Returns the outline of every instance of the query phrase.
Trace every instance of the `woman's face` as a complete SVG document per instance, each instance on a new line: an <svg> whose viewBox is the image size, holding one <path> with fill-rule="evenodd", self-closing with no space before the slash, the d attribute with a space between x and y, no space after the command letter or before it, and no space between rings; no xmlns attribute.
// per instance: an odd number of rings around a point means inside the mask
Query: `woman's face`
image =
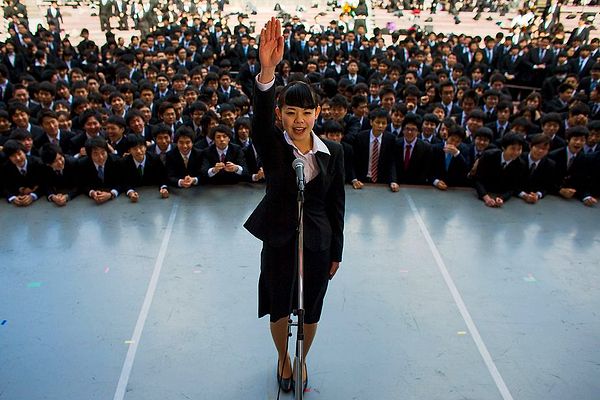
<svg viewBox="0 0 600 400"><path fill-rule="evenodd" d="M309 139L316 120L320 112L320 108L319 106L315 109L290 106L284 105L281 109L277 107L276 112L280 118L284 129L290 136L294 142L303 142Z"/></svg>

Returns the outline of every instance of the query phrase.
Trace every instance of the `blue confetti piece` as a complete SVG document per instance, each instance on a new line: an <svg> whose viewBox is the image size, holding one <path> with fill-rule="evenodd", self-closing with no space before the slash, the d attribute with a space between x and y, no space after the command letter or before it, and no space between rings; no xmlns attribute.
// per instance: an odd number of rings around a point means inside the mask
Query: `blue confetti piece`
<svg viewBox="0 0 600 400"><path fill-rule="evenodd" d="M3 320L0 324L1 325L6 325L7 321L8 320Z"/></svg>
<svg viewBox="0 0 600 400"><path fill-rule="evenodd" d="M31 282L27 284L27 287L30 288L38 288L42 286L42 282Z"/></svg>

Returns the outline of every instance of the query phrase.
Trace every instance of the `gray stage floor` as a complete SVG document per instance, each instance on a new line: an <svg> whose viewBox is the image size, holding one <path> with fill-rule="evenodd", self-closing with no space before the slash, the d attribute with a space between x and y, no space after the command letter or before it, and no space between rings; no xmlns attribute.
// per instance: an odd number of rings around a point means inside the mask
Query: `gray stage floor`
<svg viewBox="0 0 600 400"><path fill-rule="evenodd" d="M550 197L534 207L514 198L502 209L488 209L469 191L437 192L428 188L403 188L399 194L373 187L360 191L347 190L346 245L341 270L331 283L317 340L308 361L310 386L306 399L423 399L432 400L561 399L595 400L600 398L600 229L600 209ZM276 399L275 354L268 331L268 321L256 319L256 293L260 244L240 226L263 194L260 187L241 186L232 188L205 188L159 200L155 191L145 191L139 205L130 204L125 197L99 207L83 196L60 210L42 200L26 210L0 204L0 400L145 399Z"/></svg>

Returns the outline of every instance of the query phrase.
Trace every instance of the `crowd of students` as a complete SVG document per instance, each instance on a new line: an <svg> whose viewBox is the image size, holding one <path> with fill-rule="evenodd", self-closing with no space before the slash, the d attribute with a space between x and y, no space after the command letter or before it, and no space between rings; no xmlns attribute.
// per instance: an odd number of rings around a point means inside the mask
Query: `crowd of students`
<svg viewBox="0 0 600 400"><path fill-rule="evenodd" d="M382 184L397 192L404 184L432 186L442 191L455 186L472 187L487 206L498 207L513 196L534 204L549 194L578 199L586 205L595 205L600 194L600 42L576 27L567 40L540 33L533 37L446 35L409 30L405 38L395 31L389 44L378 29L369 36L362 25L356 31L345 31L333 21L320 35L308 35L301 22L293 20L284 24L285 55L275 78L279 88L296 79L308 82L320 93L320 114L314 131L321 137L343 143L347 184L358 190L368 184ZM42 198L62 206L81 193L102 204L123 194L136 203L141 186L153 186L164 199L171 191L212 184L259 183L267 179L252 141L252 98L254 82L261 69L256 56L258 39L249 35L242 16L233 31L209 18L193 22L165 23L144 37L133 36L129 45L117 42L109 32L106 43L100 47L88 38L85 28L76 47L52 25L32 35L26 23L15 23L11 38L0 46L0 184L9 203L25 207Z"/></svg>

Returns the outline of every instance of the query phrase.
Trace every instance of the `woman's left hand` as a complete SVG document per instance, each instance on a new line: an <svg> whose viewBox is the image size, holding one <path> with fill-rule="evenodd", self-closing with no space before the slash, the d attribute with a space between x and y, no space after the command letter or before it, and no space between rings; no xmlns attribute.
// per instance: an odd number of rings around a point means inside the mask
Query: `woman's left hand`
<svg viewBox="0 0 600 400"><path fill-rule="evenodd" d="M335 261L332 261L330 270L329 277L330 280L334 277L336 273L339 268L340 263Z"/></svg>

